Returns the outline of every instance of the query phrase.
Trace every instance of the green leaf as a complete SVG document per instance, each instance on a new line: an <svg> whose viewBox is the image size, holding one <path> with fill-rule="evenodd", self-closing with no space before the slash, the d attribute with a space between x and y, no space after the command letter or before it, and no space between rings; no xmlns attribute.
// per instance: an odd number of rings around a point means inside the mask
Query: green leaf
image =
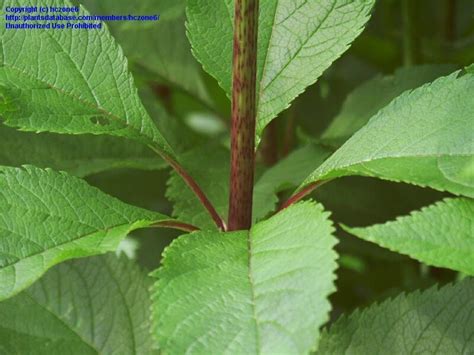
<svg viewBox="0 0 474 355"><path fill-rule="evenodd" d="M109 254L109 255L66 262L52 269L40 280L31 287L15 297L0 303L0 353L5 354L108 354L151 354L151 339L149 335L149 311L150 303L148 290L151 281L143 271L138 268L134 262Z"/></svg>
<svg viewBox="0 0 474 355"><path fill-rule="evenodd" d="M394 221L364 228L343 228L347 231L365 240L373 242L381 246L406 255L432 266L444 267L463 272L474 276L474 200L465 198L451 198L425 208L420 211L414 212L409 216L401 217Z"/></svg>
<svg viewBox="0 0 474 355"><path fill-rule="evenodd" d="M397 70L393 75L385 76L379 75L358 87L351 93L347 97L340 112L334 119L329 126L320 137L325 141L332 144L340 145L368 122L371 117L388 104L395 98L407 90L416 88L425 83L432 81L441 76L449 74L456 69L454 65L419 65L421 66L404 67Z"/></svg>
<svg viewBox="0 0 474 355"><path fill-rule="evenodd" d="M10 297L27 287L40 277L52 266L68 259L89 256L115 250L122 239L130 232L136 229L147 227L157 222L171 220L163 215L131 206L105 194L81 180L63 173L27 166L23 168L0 167L0 300Z"/></svg>
<svg viewBox="0 0 474 355"><path fill-rule="evenodd" d="M257 68L258 101L257 118L257 135L261 134L265 126L282 111L288 107L295 97L301 94L306 87L314 83L321 75L349 46L352 41L359 35L368 19L374 0L337 0L323 1L319 0L299 3L282 1L260 1ZM233 39L233 18L234 8L232 0L189 0L187 7L187 20L188 35L193 48L193 52L206 71L216 78L220 85L230 97Z"/></svg>
<svg viewBox="0 0 474 355"><path fill-rule="evenodd" d="M113 21L108 23L115 38L122 47L129 61L135 62L172 85L198 98L202 101L209 104L211 102L203 80L200 66L192 55L190 45L185 33L185 0L169 0L163 1L143 0L138 3L134 2L110 0L83 0L81 1L93 14L108 15L112 13L129 14L160 14L160 19L157 23L137 22L132 23L127 22Z"/></svg>
<svg viewBox="0 0 474 355"><path fill-rule="evenodd" d="M28 31L13 31L5 29L5 17L0 19L0 113L7 125L29 131L47 131L59 133L78 134L88 133L97 134L106 134L131 138L171 153L171 149L148 115L139 98L131 75L128 71L126 59L107 29L89 31L72 29L59 31L42 30ZM45 0L41 5L62 7L71 5L67 0ZM24 5L21 0L5 0L4 6L16 7ZM82 7L78 15L88 15Z"/></svg>
<svg viewBox="0 0 474 355"><path fill-rule="evenodd" d="M447 194L434 190L421 188L414 185L396 183L384 180L374 179L369 179L362 177L345 178L337 179L317 189L314 194L314 198L332 212L333 220L348 225L357 225L364 226L383 222L404 215L445 198ZM373 245L371 249L381 250ZM357 243L367 246L367 243Z"/></svg>
<svg viewBox="0 0 474 355"><path fill-rule="evenodd" d="M305 184L315 181L330 179L348 175L362 175L425 186L459 195L474 197L474 144L472 144L472 124L474 116L474 96L470 94L474 91L474 75L467 73L461 76L458 71L412 91L405 92L378 113L360 130L306 179Z"/></svg>
<svg viewBox="0 0 474 355"><path fill-rule="evenodd" d="M298 149L293 152L263 173L256 183L254 190L254 217L257 221L266 216L269 212L274 211L278 200L277 193L287 190L296 188L313 169L307 162L310 161L321 164L330 152L324 147L313 144L309 144L306 146Z"/></svg>
<svg viewBox="0 0 474 355"><path fill-rule="evenodd" d="M467 354L474 352L474 280L471 278L459 283L446 286L438 290L434 287L424 292L414 292L407 295L401 295L392 300L388 300L378 305L373 305L362 311L357 311L348 317L342 317L327 331L323 332L318 353L323 354Z"/></svg>
<svg viewBox="0 0 474 355"><path fill-rule="evenodd" d="M114 137L85 135L77 136L69 136L47 133L41 133L21 132L0 123L0 165L14 166L18 167L25 164L32 164L39 167L48 167L58 170L62 170L77 176L85 176L116 168L132 168L149 170L162 169L167 165L154 153L148 148L141 144Z"/></svg>
<svg viewBox="0 0 474 355"><path fill-rule="evenodd" d="M327 297L334 289L335 254L333 250L336 240L332 235L333 227L322 207L309 201L294 205L269 219L253 226L251 230L225 233L213 232L200 232L183 236L174 241L164 252L163 266L153 274L159 279L153 287L153 333L164 352L171 353L219 353L240 354L272 353L297 354L306 353L316 346L320 326L327 321L330 307Z"/></svg>

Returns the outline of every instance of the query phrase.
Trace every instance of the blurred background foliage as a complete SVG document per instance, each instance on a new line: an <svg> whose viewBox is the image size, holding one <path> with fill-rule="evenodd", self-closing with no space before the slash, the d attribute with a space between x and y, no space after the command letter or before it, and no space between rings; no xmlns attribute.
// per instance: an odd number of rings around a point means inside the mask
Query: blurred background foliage
<svg viewBox="0 0 474 355"><path fill-rule="evenodd" d="M257 173L258 177L273 167L281 175L286 172L287 181L281 181L278 196L282 200L298 185L296 167L284 159L289 153L300 154L300 162L310 146L326 150L328 155L365 123L370 116L400 93L474 62L474 0L378 0L368 26L348 51L331 66L322 77L266 128L265 136L259 147ZM84 5L93 13L160 13L158 25L121 23L108 25L128 58L143 100L152 116L178 153L188 157L192 164L189 168L198 176L206 190L227 182L229 129L230 102L213 78L207 75L193 57L185 31L185 0L161 0L133 2L122 0L84 0ZM424 266L407 257L396 254L350 236L338 228L340 263L337 282L338 291L332 296L333 316L404 291L426 287L436 282L445 283L461 276L452 271ZM445 194L408 185L358 177L346 177L323 186L312 196L331 211L334 222L360 226L386 221L441 199ZM115 170L89 176L87 181L126 202L165 213L173 213L172 192L166 192L174 184L168 168L155 171ZM161 251L180 233L166 230L152 230L137 232L122 248L133 254L142 265L151 270L159 265ZM220 149L209 149L207 154L197 154L191 159L193 152L216 146ZM210 166L222 171L206 174ZM226 200L225 192L218 198Z"/></svg>

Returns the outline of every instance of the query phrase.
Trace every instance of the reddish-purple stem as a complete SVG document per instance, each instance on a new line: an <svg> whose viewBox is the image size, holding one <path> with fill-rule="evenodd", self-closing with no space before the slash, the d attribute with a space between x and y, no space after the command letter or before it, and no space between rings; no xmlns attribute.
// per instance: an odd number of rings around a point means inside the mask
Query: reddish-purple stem
<svg viewBox="0 0 474 355"><path fill-rule="evenodd" d="M279 211L280 211L286 208L299 201L315 190L317 188L327 182L329 180L324 180L326 181L319 181L313 182L304 187L302 190L297 193L293 195L286 201L282 204L278 210Z"/></svg>
<svg viewBox="0 0 474 355"><path fill-rule="evenodd" d="M231 147L231 163L228 230L241 230L250 228L252 220L252 202L254 175L255 147L256 105L256 72L258 21L259 0L235 0L234 36L233 45L233 69Z"/></svg>
<svg viewBox="0 0 474 355"><path fill-rule="evenodd" d="M168 155L162 151L150 146L150 147L168 163L184 181L193 192L207 211L220 230L224 231L228 230L225 222L220 216L213 205L207 197L200 187L196 182L178 162Z"/></svg>
<svg viewBox="0 0 474 355"><path fill-rule="evenodd" d="M164 222L159 222L152 226L155 227L159 227L170 228L188 232L198 231L200 229L199 228L193 225L182 222L176 221L162 221Z"/></svg>

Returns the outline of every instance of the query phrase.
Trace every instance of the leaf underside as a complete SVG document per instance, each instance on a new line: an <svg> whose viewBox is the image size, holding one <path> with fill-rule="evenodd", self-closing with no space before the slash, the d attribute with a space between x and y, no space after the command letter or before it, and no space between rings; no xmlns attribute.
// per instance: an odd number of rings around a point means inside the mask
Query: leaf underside
<svg viewBox="0 0 474 355"><path fill-rule="evenodd" d="M143 0L139 2L108 0L102 0L98 2L94 0L80 0L90 12L99 15L109 15L113 13L127 14L132 13L151 14L149 15L160 14L160 19L156 22L137 22L133 23L114 21L108 23L114 37L124 50L125 54L130 62L134 62L147 69L165 82L190 94L209 104L211 102L202 78L200 66L192 55L190 45L185 33L185 0L179 0Z"/></svg>
<svg viewBox="0 0 474 355"><path fill-rule="evenodd" d="M67 136L50 133L43 133L21 132L0 123L0 165L20 167L25 164L30 164L43 168L49 167L55 170L65 171L71 174L82 177L108 170L118 168L131 168L149 170L163 169L167 164L147 147L139 143L124 140L116 137L84 135L76 136Z"/></svg>
<svg viewBox="0 0 474 355"><path fill-rule="evenodd" d="M148 115L139 98L126 59L107 29L96 31L71 30L57 31L40 30L32 31L10 31L5 28L5 18L1 17L0 23L0 114L7 125L27 131L46 131L70 134L106 134L131 138L172 154L171 149ZM17 7L35 5L32 1L5 0L4 6ZM71 5L67 0L45 0L41 5L60 7ZM82 7L78 15L89 15Z"/></svg>
<svg viewBox="0 0 474 355"><path fill-rule="evenodd" d="M69 259L99 254L115 250L122 239L133 230L149 226L154 223L171 219L158 213L148 211L128 205L102 192L79 179L63 173L27 166L22 168L0 167L0 300L10 297L27 287L40 277L52 266Z"/></svg>
<svg viewBox="0 0 474 355"><path fill-rule="evenodd" d="M150 301L148 292L150 280L143 271L138 268L135 263L124 258L119 259L113 254L71 261L56 266L35 284L15 297L0 303L0 354L43 354L47 355L78 354L150 354L152 346L149 334L149 313Z"/></svg>
<svg viewBox="0 0 474 355"><path fill-rule="evenodd" d="M450 198L427 207L408 216L400 217L395 221L363 228L343 228L347 231L365 240L373 242L381 246L406 255L432 266L444 267L463 272L470 275L474 275L474 200L466 198Z"/></svg>
<svg viewBox="0 0 474 355"><path fill-rule="evenodd" d="M407 67L403 67L395 71L394 75L384 76L377 76L361 85L348 95L343 104L340 112L331 122L329 126L323 133L321 137L324 141L332 145L340 145L368 122L371 117L402 93L407 90L414 89L443 75L447 75L457 68L453 65L440 64L436 65L423 65Z"/></svg>
<svg viewBox="0 0 474 355"><path fill-rule="evenodd" d="M438 290L434 287L424 292L414 292L407 295L401 295L395 298L354 313L348 317L343 317L327 330L322 335L318 354L416 354L420 353L433 354L470 354L474 352L474 279L470 278L459 283L446 286Z"/></svg>
<svg viewBox="0 0 474 355"><path fill-rule="evenodd" d="M260 2L257 67L257 137L260 136L265 126L282 111L288 107L295 97L301 94L307 86L313 84L330 65L335 60L348 49L349 45L361 32L369 17L374 1L370 0L326 0L295 2L273 0ZM201 63L204 69L217 79L220 85L230 97L231 81L234 4L233 0L192 0L187 2L187 28L194 55Z"/></svg>
<svg viewBox="0 0 474 355"><path fill-rule="evenodd" d="M474 142L472 138L472 124L474 116L474 74L456 72L448 76L440 78L415 90L404 93L375 115L368 124L351 137L347 142L307 178L304 185L314 181L323 180L349 175L358 175L371 176L389 180L409 183L474 198Z"/></svg>

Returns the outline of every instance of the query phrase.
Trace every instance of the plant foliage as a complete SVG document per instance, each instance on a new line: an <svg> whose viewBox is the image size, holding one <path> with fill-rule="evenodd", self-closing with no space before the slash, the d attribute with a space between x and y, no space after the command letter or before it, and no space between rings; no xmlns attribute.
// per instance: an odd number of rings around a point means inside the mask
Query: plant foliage
<svg viewBox="0 0 474 355"><path fill-rule="evenodd" d="M132 2L83 0L78 15L160 11L160 20L155 23L111 22L100 30L7 30L7 16L0 16L0 353L11 354L210 354L378 354L393 353L474 354L474 56L472 18L448 7L442 26L425 26L415 7L436 7L437 1L402 2L366 0L260 1L259 12L240 12L242 4L259 3L254 0L173 0ZM252 211L252 227L228 231L227 225L230 189L237 186L239 167L229 163L230 154L255 157L253 200L238 207ZM235 24L250 18L257 22L256 85L241 83L231 60L241 48L233 42ZM238 90L249 90L239 108L256 108L256 127L243 133L229 102ZM244 152L228 142L255 138L260 145ZM30 0L0 0L0 9L30 6ZM41 6L73 6L68 0L42 0ZM467 15L474 5L459 1ZM167 227L180 231L175 235L154 227ZM318 188L308 201L299 201ZM424 14L434 22L431 10Z"/></svg>

